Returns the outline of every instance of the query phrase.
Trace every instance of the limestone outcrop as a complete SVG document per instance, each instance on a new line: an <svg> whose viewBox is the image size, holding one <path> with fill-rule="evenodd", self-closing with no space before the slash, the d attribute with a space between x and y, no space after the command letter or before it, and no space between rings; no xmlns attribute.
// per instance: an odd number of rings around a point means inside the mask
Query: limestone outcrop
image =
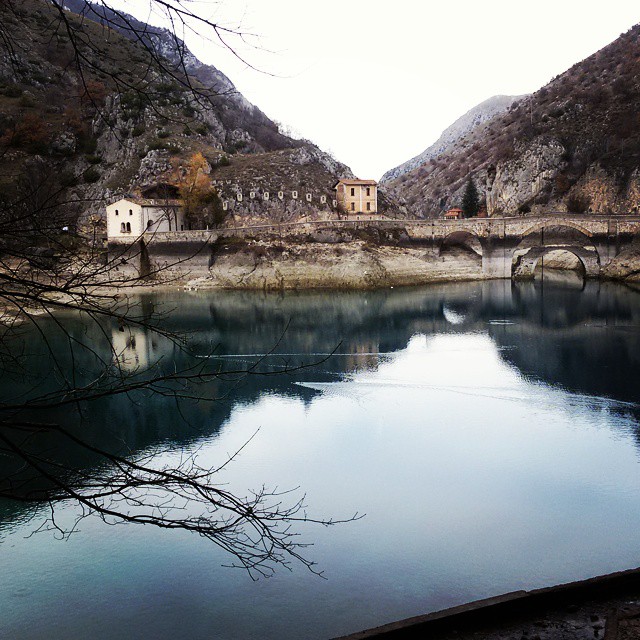
<svg viewBox="0 0 640 640"><path fill-rule="evenodd" d="M555 140L537 140L519 150L515 158L498 164L494 172L488 172L485 190L486 206L489 215L502 215L528 207L538 199L550 197L554 189L554 181L560 169L566 164L563 159L564 147Z"/></svg>
<svg viewBox="0 0 640 640"><path fill-rule="evenodd" d="M640 210L640 123L637 106L640 102L640 25L636 25L609 45L576 65L533 94L520 99L505 110L478 124L451 144L403 165L408 171L393 170L387 174L387 185L394 196L405 203L410 213L425 218L440 217L449 207L460 206L467 179L472 178L490 215L524 215L546 211L569 211L573 213L634 213Z"/></svg>

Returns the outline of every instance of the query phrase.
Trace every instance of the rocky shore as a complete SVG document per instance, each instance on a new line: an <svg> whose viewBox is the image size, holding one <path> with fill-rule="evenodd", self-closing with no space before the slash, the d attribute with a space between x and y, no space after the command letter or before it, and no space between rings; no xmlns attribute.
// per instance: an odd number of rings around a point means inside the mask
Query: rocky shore
<svg viewBox="0 0 640 640"><path fill-rule="evenodd" d="M363 242L355 242L347 245L290 243L284 245L257 242L241 247L227 247L219 253L211 266L203 273L194 270L187 274L187 286L202 288L213 287L259 289L298 289L329 288L361 289L422 284L443 281L482 279L481 259L461 249L438 257L428 256L424 250L384 246L373 246Z"/></svg>
<svg viewBox="0 0 640 640"><path fill-rule="evenodd" d="M439 255L417 248L370 244L363 241L342 244L264 241L257 240L220 247L215 256L186 262L168 259L153 264L157 281L191 289L219 288L261 290L334 289L367 289L486 279L480 256L464 247L452 247ZM623 252L603 270L602 278L631 282L640 280L640 252L629 250ZM579 261L570 253L563 257L551 256L545 259L545 270L581 271Z"/></svg>
<svg viewBox="0 0 640 640"><path fill-rule="evenodd" d="M559 269L576 271L587 277L622 280L637 279L640 274L640 245L637 239L638 223L636 218L571 220L551 215L538 219L513 218L495 221L472 220L453 226L443 222L417 223L390 221L358 225L304 223L148 234L132 242L126 238L109 241L108 258L114 269L114 280L147 278L194 288L223 288L269 290L304 289L362 289L505 277L532 278L536 270Z"/></svg>

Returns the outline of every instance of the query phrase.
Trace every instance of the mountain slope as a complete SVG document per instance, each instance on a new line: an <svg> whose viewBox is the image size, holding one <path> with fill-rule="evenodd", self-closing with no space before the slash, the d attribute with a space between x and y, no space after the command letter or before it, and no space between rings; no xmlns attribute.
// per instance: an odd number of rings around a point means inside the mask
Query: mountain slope
<svg viewBox="0 0 640 640"><path fill-rule="evenodd" d="M6 198L21 195L36 178L48 181L52 192L62 188L60 197L75 214L84 228L101 226L105 201L161 183L176 184L184 177L192 157L199 152L207 161L206 168L222 197L223 186L236 204L232 214L239 219L294 220L303 215L302 194L310 193L317 204L323 194L328 200L325 207L315 207L317 215L329 215L336 178L353 175L349 169L307 141L295 140L280 133L276 124L235 90L232 83L216 68L201 64L170 32L149 27L127 16L120 16L144 36L144 44L122 36L128 30L110 28L91 19L91 10L81 16L68 11L63 22L46 0L24 0L20 3L0 3L0 31L11 36L11 51L0 38L0 193ZM298 201L263 198L265 188L301 193ZM240 205L235 194L259 189L261 197ZM86 7L86 3L68 0L69 9ZM65 21L69 22L78 40L71 40ZM78 50L83 62L82 71L76 66ZM215 178L224 169L225 181ZM154 59L149 50L163 57ZM251 171L245 170L249 156ZM105 13L95 19L108 19Z"/></svg>
<svg viewBox="0 0 640 640"><path fill-rule="evenodd" d="M417 156L386 172L381 179L381 183L387 183L417 168L444 153L454 144L479 125L508 109L514 103L525 96L507 96L499 95L488 99L474 107L444 130L438 140Z"/></svg>
<svg viewBox="0 0 640 640"><path fill-rule="evenodd" d="M396 196L405 200L410 210L420 217L439 216L447 207L459 205L468 177L472 177L486 202L489 215L513 215L550 210L569 210L573 212L620 213L639 210L640 204L640 34L640 25L637 25L609 45L571 68L531 96L479 126L437 158L391 181L388 186Z"/></svg>
<svg viewBox="0 0 640 640"><path fill-rule="evenodd" d="M296 147L300 143L280 133L276 124L241 94L237 90L229 78L214 66L204 64L194 56L185 44L175 33L163 28L151 26L126 13L116 11L97 4L90 4L85 0L64 0L65 6L72 12L116 31L125 38L131 41L140 41L156 56L167 60L169 69L177 75L184 71L190 77L198 80L215 97L211 101L218 117L226 129L231 130L240 128L250 134L251 138L265 151Z"/></svg>

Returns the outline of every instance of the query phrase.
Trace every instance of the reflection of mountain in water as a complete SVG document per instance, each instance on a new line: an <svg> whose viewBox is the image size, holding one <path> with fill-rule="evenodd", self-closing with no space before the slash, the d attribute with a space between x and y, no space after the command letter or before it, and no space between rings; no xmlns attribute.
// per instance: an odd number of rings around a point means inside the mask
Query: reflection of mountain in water
<svg viewBox="0 0 640 640"><path fill-rule="evenodd" d="M135 453L170 442L181 446L218 432L237 403L252 403L265 393L287 394L309 401L317 392L293 383L300 381L330 382L357 370L375 368L383 354L403 349L414 334L486 332L497 344L503 358L527 376L581 393L634 402L639 400L634 381L640 358L640 295L622 286L589 282L585 287L493 281L372 292L263 294L246 292L224 292L152 294L135 299L137 312L146 317L158 317L163 329L185 333L189 348L129 323L87 324L77 317L64 317L71 338L91 346L91 351L75 347L71 354L68 339L49 319L40 322L49 344L38 341L36 331L22 337L28 348L31 377L24 380L20 372L4 372L3 399L50 391L60 384L60 372L74 372L73 385L91 384L106 365L129 376L141 376L140 370L150 366L155 374L194 367L227 371L255 368L250 376L232 376L179 390L202 396L203 400L184 399L177 408L175 399L145 392L104 398L85 406L48 411L46 417L29 412L27 417L64 424L98 447L112 451ZM33 444L45 451L56 451L57 460L74 467L90 467L97 459L91 455L58 443L53 434L40 434ZM285 370L318 361L313 368L289 372ZM8 463L2 467L9 474L15 467ZM57 372L49 347L61 369Z"/></svg>

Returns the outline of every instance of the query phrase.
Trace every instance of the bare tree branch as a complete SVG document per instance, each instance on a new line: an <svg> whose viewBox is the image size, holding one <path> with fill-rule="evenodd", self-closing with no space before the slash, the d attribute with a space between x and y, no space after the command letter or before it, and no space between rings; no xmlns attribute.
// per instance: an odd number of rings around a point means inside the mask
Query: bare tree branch
<svg viewBox="0 0 640 640"><path fill-rule="evenodd" d="M318 573L294 527L304 521L327 526L343 521L309 516L299 491L264 487L238 496L218 481L220 472L241 453L246 444L224 462L211 467L199 463L198 451L186 447L178 459L126 449L114 450L92 440L81 427L92 421L104 400L124 398L133 406L150 396L174 402L179 414L190 403L217 403L233 395L239 385L253 376L292 375L323 362L326 357L295 364L284 359L276 369L266 359L278 353L279 341L245 368L227 368L214 358L215 348L204 358L193 357L187 337L166 327L161 316L150 314L123 296L130 288L171 281L170 266L151 269L144 277L116 271L122 257L107 256L97 242L89 241L75 230L78 216L93 201L68 198L68 183L59 178L65 161L55 164L37 159L35 152L32 160L17 167L0 196L0 364L10 392L0 396L0 497L27 504L48 505L48 514L39 530L52 530L65 537L75 532L83 518L93 514L108 524L136 524L197 533L229 553L232 565L244 568L252 577L271 574L275 568L297 562ZM207 87L192 77L179 31L202 30L250 66L235 49L234 42L245 42L250 35L197 15L183 0L148 0L169 21L175 54L172 62L157 46L154 31L100 0L96 5L77 0L83 11L70 14L62 0L42 3L43 37L64 39L68 44L65 72L76 77L83 120L110 122L106 96L135 94L146 108L162 113L160 82L175 82L186 104L193 100L210 103L217 98L215 87ZM20 21L24 7L15 0L5 0L0 6L0 52L16 74L20 73L29 49L29 38ZM113 333L132 342L136 331L143 331L172 346L166 357L132 369L124 364L122 348L116 346ZM126 33L145 57L136 63L137 74L120 73L110 53L93 36L98 27L111 39L115 30ZM11 124L0 139L0 154L4 156L20 141L37 146L48 132L33 122ZM56 512L59 502L73 501L79 511L71 524L62 523ZM68 453L77 450L92 463L85 465L70 464ZM39 357L45 370L36 376L29 366L30 357ZM142 238L133 238L128 256L135 259Z"/></svg>

